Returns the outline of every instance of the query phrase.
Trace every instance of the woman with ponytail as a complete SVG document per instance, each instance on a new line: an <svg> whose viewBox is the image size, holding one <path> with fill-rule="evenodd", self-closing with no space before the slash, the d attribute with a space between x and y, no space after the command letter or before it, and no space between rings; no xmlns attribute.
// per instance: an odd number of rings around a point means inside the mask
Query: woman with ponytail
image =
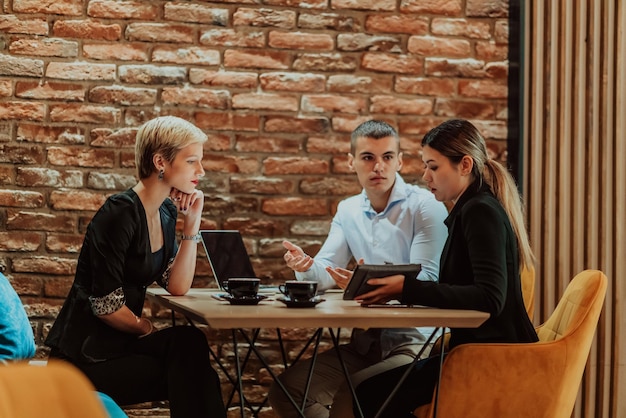
<svg viewBox="0 0 626 418"><path fill-rule="evenodd" d="M525 342L537 342L537 335L524 307L521 290L520 273L524 267L532 267L534 260L525 227L521 200L513 178L501 164L489 158L484 138L469 121L456 119L447 121L428 132L422 140L422 158L425 165L423 177L436 199L453 205L445 222L448 229L448 236L440 261L439 283L405 280L403 276L395 276L379 279L371 279L368 283L379 287L361 297L363 303L381 303L395 298L406 304L415 304L452 309L469 309L489 312L490 318L476 329L451 329L450 348L466 343ZM436 356L414 363L411 372L384 412L383 417L412 417L412 411L417 407L430 402L437 379L440 359ZM357 386L356 391L365 417L374 416L397 382L409 366L403 366L373 377Z"/></svg>

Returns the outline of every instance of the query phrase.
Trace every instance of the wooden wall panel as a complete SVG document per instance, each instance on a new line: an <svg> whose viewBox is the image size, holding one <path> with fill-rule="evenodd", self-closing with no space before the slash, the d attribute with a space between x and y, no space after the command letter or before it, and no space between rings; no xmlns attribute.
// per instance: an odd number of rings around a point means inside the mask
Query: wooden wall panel
<svg viewBox="0 0 626 418"><path fill-rule="evenodd" d="M626 334L622 330L625 324L626 269L626 8L621 0L530 0L524 3L525 41L525 62L524 145L525 167L524 189L532 244L538 257L538 282L535 318L538 323L543 322L554 309L568 283L577 272L589 268L603 270L609 278L609 286L604 308L573 416L584 418L609 417L626 418Z"/></svg>

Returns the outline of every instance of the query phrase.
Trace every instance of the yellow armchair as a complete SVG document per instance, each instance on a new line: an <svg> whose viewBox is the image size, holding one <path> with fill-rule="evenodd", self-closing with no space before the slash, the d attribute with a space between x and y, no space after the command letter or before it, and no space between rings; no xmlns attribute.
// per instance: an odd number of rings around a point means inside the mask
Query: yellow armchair
<svg viewBox="0 0 626 418"><path fill-rule="evenodd" d="M12 363L0 366L0 418L37 418L41 417L52 418L108 418L106 412L89 380L70 364L51 361L46 367L29 365L28 363Z"/></svg>
<svg viewBox="0 0 626 418"><path fill-rule="evenodd" d="M438 402L437 415L446 418L569 418L572 413L606 293L607 278L601 271L587 270L580 273L570 282L554 312L544 324L537 328L539 342L524 344L466 344L453 348L444 361ZM435 395L432 403L418 408L414 414L419 418L432 418Z"/></svg>

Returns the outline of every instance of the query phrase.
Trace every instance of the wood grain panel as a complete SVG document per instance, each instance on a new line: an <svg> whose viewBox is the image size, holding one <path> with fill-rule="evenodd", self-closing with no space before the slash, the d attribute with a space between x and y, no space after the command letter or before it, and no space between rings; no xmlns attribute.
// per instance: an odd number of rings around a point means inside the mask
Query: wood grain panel
<svg viewBox="0 0 626 418"><path fill-rule="evenodd" d="M626 418L626 335L622 330L625 324L626 270L626 12L623 2L615 0L532 0L524 3L525 29L525 52L524 133L525 178L523 182L532 244L538 257L536 303L536 323L542 323L553 311L569 281L578 272L587 268L600 269L606 273L610 281L606 301L573 416L583 418L609 417Z"/></svg>

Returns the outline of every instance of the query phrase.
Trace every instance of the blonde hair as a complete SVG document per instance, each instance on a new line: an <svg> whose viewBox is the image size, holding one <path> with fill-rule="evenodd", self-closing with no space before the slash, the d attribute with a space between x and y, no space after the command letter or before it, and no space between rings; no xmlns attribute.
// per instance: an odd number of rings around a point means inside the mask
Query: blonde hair
<svg viewBox="0 0 626 418"><path fill-rule="evenodd" d="M485 182L502 205L509 219L517 239L520 270L533 267L535 263L535 258L531 248L524 219L523 204L514 179L502 164L488 157L485 140L475 126L466 120L454 119L445 122L428 132L422 140L422 146L428 145L456 164L466 155L473 159L472 177L477 181Z"/></svg>
<svg viewBox="0 0 626 418"><path fill-rule="evenodd" d="M164 159L171 163L182 148L194 143L203 143L207 141L207 135L200 129L191 123L181 118L173 116L161 116L148 121L141 126L137 132L136 136L135 151L135 162L139 179L143 179L148 177L156 171L153 161L154 154L161 154Z"/></svg>

